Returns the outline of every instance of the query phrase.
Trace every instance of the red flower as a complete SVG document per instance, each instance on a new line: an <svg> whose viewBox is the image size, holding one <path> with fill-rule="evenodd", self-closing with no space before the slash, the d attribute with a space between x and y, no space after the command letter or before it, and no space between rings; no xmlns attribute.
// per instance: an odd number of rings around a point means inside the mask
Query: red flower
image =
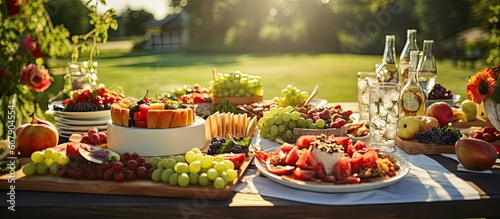
<svg viewBox="0 0 500 219"><path fill-rule="evenodd" d="M17 0L7 0L6 2L8 10L8 16L11 17L17 15L19 12L19 1Z"/></svg>
<svg viewBox="0 0 500 219"><path fill-rule="evenodd" d="M47 68L46 70L43 66L39 66L31 64L30 65L23 69L20 73L22 79L26 81L28 87L31 89L36 92L42 92L48 88L51 84L50 78Z"/></svg>
<svg viewBox="0 0 500 219"><path fill-rule="evenodd" d="M28 53L30 53L34 56L32 57L39 58L43 56L42 50L41 52L40 47L36 42L31 34L27 34L21 41L19 45L19 46L23 52Z"/></svg>

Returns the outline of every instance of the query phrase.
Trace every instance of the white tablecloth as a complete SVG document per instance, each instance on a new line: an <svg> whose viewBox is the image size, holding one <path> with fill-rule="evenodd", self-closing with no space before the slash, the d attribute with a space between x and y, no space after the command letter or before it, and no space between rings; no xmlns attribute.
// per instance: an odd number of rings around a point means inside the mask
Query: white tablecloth
<svg viewBox="0 0 500 219"><path fill-rule="evenodd" d="M351 193L321 193L305 191L292 188L274 182L262 175L257 171L253 169L247 170L241 182L235 189L235 191L247 193L257 193L263 196L313 204L330 205L374 204L389 203L422 202L438 201L461 200L472 200L480 198L477 191L464 181L447 170L434 160L424 155L410 155L401 150L397 150L394 154L406 160L410 165L410 171L404 178L397 182L386 187L374 190ZM279 144L263 139L258 139L254 140L261 145L263 150L270 148L279 146Z"/></svg>

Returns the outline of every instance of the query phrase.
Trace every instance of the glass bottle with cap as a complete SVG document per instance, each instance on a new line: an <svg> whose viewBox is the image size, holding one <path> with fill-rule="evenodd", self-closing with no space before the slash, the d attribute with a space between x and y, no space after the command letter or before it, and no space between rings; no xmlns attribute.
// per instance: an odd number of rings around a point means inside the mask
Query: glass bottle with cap
<svg viewBox="0 0 500 219"><path fill-rule="evenodd" d="M393 35L386 35L386 38L384 52L382 60L382 63L377 66L376 71L378 79L383 82L388 82L399 83L399 77L398 68L396 63L395 42L395 36Z"/></svg>
<svg viewBox="0 0 500 219"><path fill-rule="evenodd" d="M437 76L437 70L435 58L434 53L434 40L424 40L423 45L423 50L420 56L417 69L418 73L418 78L422 88L426 94L433 88L435 84L435 80Z"/></svg>
<svg viewBox="0 0 500 219"><path fill-rule="evenodd" d="M418 46L416 37L417 31L416 29L408 29L407 32L407 37L406 42L400 55L400 66L399 64L400 78L401 84L404 85L408 82L408 77L410 65L410 51L419 51L419 47Z"/></svg>

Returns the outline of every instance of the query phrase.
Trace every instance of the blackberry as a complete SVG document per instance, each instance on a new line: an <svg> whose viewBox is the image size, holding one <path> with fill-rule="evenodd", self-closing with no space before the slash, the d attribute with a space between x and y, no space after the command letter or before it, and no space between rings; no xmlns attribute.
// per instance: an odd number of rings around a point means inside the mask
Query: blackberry
<svg viewBox="0 0 500 219"><path fill-rule="evenodd" d="M90 102L78 102L74 105L70 105L68 108L68 111L73 112L79 112L96 111L103 110L101 106L96 105Z"/></svg>
<svg viewBox="0 0 500 219"><path fill-rule="evenodd" d="M243 149L244 148L238 145L234 144L230 147L229 152L236 153L245 153L245 150Z"/></svg>

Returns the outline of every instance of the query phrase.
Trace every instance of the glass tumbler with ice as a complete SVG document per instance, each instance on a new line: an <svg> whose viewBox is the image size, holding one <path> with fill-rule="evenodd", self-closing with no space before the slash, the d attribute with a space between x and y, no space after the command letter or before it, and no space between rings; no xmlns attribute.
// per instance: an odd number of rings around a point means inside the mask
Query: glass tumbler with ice
<svg viewBox="0 0 500 219"><path fill-rule="evenodd" d="M397 126L399 115L399 83L390 83L384 82L382 83L371 83L370 86L369 120L370 138L370 145L384 152L394 152L395 148L394 141L396 137Z"/></svg>
<svg viewBox="0 0 500 219"><path fill-rule="evenodd" d="M360 118L360 120L368 120L369 118L369 87L370 83L374 83L378 82L378 80L376 72L358 72L357 75L357 82L358 90L357 95L358 99L358 103Z"/></svg>

